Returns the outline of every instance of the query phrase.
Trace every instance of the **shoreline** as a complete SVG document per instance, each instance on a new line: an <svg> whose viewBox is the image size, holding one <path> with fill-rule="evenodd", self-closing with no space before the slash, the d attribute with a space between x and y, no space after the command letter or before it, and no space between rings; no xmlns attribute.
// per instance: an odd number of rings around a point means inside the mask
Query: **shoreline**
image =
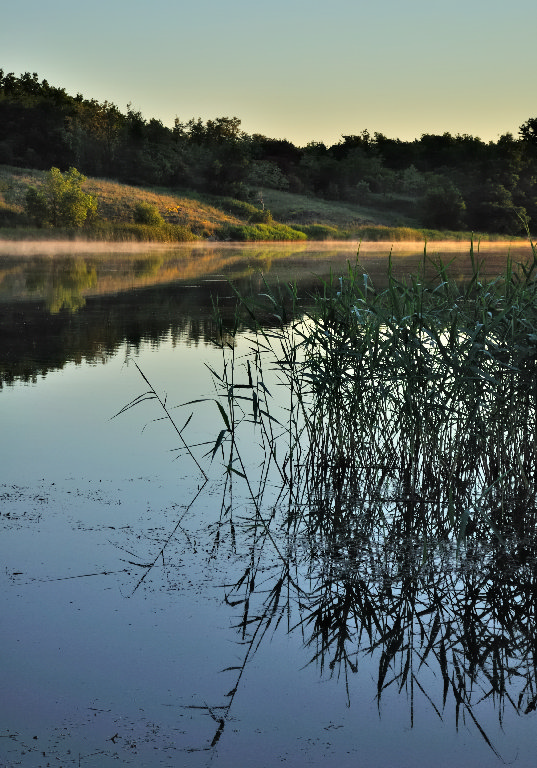
<svg viewBox="0 0 537 768"><path fill-rule="evenodd" d="M440 250L444 252L460 252L471 247L471 239L451 240L408 240L395 241L391 240L373 241L346 240L248 241L226 241L204 240L170 243L171 242L97 241L82 239L21 239L13 240L0 238L0 256L72 255L94 253L137 253L151 251L173 251L207 249L207 248L224 250L231 249L251 250L269 247L306 251L340 250L364 253L415 252L423 249L426 243L427 253L431 254ZM525 239L497 240L474 240L474 251L476 255L490 251L507 250L527 250L531 253L531 243Z"/></svg>

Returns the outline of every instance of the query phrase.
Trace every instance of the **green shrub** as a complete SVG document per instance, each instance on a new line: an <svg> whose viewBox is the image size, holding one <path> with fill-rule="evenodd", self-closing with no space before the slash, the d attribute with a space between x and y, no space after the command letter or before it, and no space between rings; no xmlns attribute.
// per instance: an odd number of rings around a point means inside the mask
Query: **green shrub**
<svg viewBox="0 0 537 768"><path fill-rule="evenodd" d="M227 239L239 241L284 241L307 240L306 234L283 224L273 223L269 224L229 225L222 228L219 233L220 239Z"/></svg>
<svg viewBox="0 0 537 768"><path fill-rule="evenodd" d="M32 186L30 186L27 191L25 201L25 210L31 220L39 226L51 225L49 221L49 206L44 192L39 190Z"/></svg>
<svg viewBox="0 0 537 768"><path fill-rule="evenodd" d="M341 232L335 227L322 224L309 224L311 225L297 226L296 228L303 232L309 240L314 240L343 239L349 235L345 232Z"/></svg>
<svg viewBox="0 0 537 768"><path fill-rule="evenodd" d="M258 208L254 205L245 201L239 200L229 197L220 198L216 197L209 197L208 199L215 205L240 218L248 218L253 215L258 211Z"/></svg>
<svg viewBox="0 0 537 768"><path fill-rule="evenodd" d="M87 231L87 237L94 240L135 242L166 242L170 243L181 242L189 242L197 239L188 227L166 223L155 226L134 223L101 221Z"/></svg>
<svg viewBox="0 0 537 768"><path fill-rule="evenodd" d="M257 210L251 215L249 219L249 223L254 224L273 224L273 218L271 212L267 209L263 210Z"/></svg>
<svg viewBox="0 0 537 768"><path fill-rule="evenodd" d="M162 226L165 222L163 218L155 205L143 202L139 202L135 206L133 215L135 223L152 226Z"/></svg>
<svg viewBox="0 0 537 768"><path fill-rule="evenodd" d="M37 226L42 226L73 228L79 228L85 223L95 218L97 211L97 198L83 192L81 186L87 179L75 168L71 167L68 172L62 174L58 168L53 167L46 175L44 184L42 188L28 187L25 199L25 208L28 215Z"/></svg>
<svg viewBox="0 0 537 768"><path fill-rule="evenodd" d="M437 184L427 191L422 200L422 220L426 226L441 229L460 229L463 225L466 204L458 188L451 181L444 181Z"/></svg>

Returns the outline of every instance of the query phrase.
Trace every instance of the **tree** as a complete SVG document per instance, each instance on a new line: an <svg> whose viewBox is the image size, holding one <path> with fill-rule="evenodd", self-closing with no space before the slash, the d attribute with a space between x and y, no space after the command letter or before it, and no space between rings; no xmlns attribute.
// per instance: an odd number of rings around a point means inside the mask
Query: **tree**
<svg viewBox="0 0 537 768"><path fill-rule="evenodd" d="M522 234L529 221L527 212L524 206L515 204L511 191L504 186L489 180L485 185L480 185L468 199L468 220L471 227L476 230L510 234Z"/></svg>
<svg viewBox="0 0 537 768"><path fill-rule="evenodd" d="M431 180L431 185L422 200L422 215L425 226L442 229L459 229L463 224L466 205L460 191L449 179L439 176L434 176Z"/></svg>
<svg viewBox="0 0 537 768"><path fill-rule="evenodd" d="M530 145L537 146L537 118L529 118L519 129L519 134L524 142Z"/></svg>
<svg viewBox="0 0 537 768"><path fill-rule="evenodd" d="M81 186L87 179L75 168L71 168L63 175L59 169L54 167L47 173L45 183L40 190L30 186L26 195L26 213L40 226L63 227L74 228L80 227L89 219L96 215L98 199L82 191Z"/></svg>

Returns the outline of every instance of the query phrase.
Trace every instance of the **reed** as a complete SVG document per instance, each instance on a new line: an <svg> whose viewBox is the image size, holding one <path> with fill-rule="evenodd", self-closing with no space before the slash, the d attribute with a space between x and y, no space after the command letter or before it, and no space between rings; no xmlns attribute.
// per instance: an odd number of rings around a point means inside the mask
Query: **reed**
<svg viewBox="0 0 537 768"><path fill-rule="evenodd" d="M379 709L388 689L407 694L412 727L417 696L424 697L441 720L449 700L454 705L456 725L471 723L497 757L501 754L481 722L479 704L492 700L502 725L507 706L524 716L537 708L535 628L537 413L537 248L529 265L508 262L504 275L484 280L479 256L471 246L472 277L463 284L450 278L448 265L429 261L425 247L420 271L406 280L395 279L389 258L386 280L378 289L356 259L346 273L323 282L306 314L293 284L265 290L254 300L237 296L237 313L230 328L214 306L222 365L210 369L216 389L217 435L212 445L203 447L206 462L221 459L225 472L219 521L214 526L213 558L219 550L244 553L243 569L236 581L225 586L225 602L239 613L236 626L244 649L242 662L223 671L234 678L223 705L203 707L216 722L216 733L205 749L212 750L223 735L244 671L267 634L282 624L301 634L311 660L326 674L343 676L350 703L350 675L358 672L362 657L374 658L378 664L377 699ZM183 441L184 428L176 428L166 403L143 376L149 388L121 412L149 398L157 401ZM246 322L251 328L246 350L237 337ZM430 688L430 671L440 684Z"/></svg>
<svg viewBox="0 0 537 768"><path fill-rule="evenodd" d="M533 246L533 263L528 266L508 263L505 275L488 281L481 278L481 266L472 246L470 254L474 275L464 285L450 279L446 265L429 261L425 248L421 272L403 281L395 279L389 258L386 289L377 290L358 262L348 266L348 273L323 283L309 314L289 323L289 312L296 312L297 298L289 288L285 300L267 290L263 297L282 324L269 332L256 323L256 309L244 299L242 305L255 328L247 383L237 384L238 371L234 371L232 384L224 377L217 378L228 408L252 406L247 419L263 437L263 450L276 461L278 473L294 501L309 500L304 509L310 524L321 528L324 520L351 514L362 518L367 528L381 523L391 535L412 537L425 543L455 536L460 543L470 534L492 534L500 540L534 531L535 519L537 415L537 285L534 280L537 256ZM284 390L286 421L274 415L265 380L268 369ZM252 382L251 370L257 371L257 384ZM274 423L282 430L274 437Z"/></svg>
<svg viewBox="0 0 537 768"><path fill-rule="evenodd" d="M311 311L303 315L293 286L262 294L263 308L241 298L242 311L254 328L246 355L238 356L234 344L222 343L223 367L213 374L227 416L215 447L219 452L228 447L226 488L214 547L222 546L227 524L233 548L239 535L245 536L241 549L250 548L251 558L238 582L226 590L226 602L242 611L237 625L247 649L230 700L222 709L221 734L245 666L269 629L299 614L287 629L300 632L320 671L343 676L350 703L349 675L357 673L361 657L372 656L378 661L377 701L379 708L388 688L407 694L412 727L416 697L423 695L441 720L449 698L454 703L456 724L471 723L498 758L499 752L479 719L479 701L493 700L501 725L507 705L520 715L531 713L536 707L532 604L537 556L536 516L537 416L537 252L529 265L508 264L504 275L491 280L482 279L479 259L471 246L472 279L463 284L450 279L448 265L430 262L425 249L420 274L396 281L388 261L387 287L377 290L357 261L346 273L322 284ZM234 521L241 483L252 512ZM268 330L255 320L269 307L280 326ZM433 670L440 683L440 696L423 681L423 670ZM255 437L259 448L258 461L247 464Z"/></svg>

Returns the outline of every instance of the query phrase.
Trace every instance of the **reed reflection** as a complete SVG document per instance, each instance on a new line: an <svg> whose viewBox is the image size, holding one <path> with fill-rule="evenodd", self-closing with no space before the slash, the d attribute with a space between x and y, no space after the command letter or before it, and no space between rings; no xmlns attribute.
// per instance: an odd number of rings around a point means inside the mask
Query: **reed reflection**
<svg viewBox="0 0 537 768"><path fill-rule="evenodd" d="M245 361L223 343L224 365L213 377L221 390L222 427L212 455L224 451L227 474L220 522L215 531L215 551L224 545L249 555L239 578L226 590L225 600L240 612L236 623L247 650L226 704L219 709L218 726L211 748L220 739L248 661L276 626L284 626L301 637L319 671L343 678L352 701L352 677L373 660L377 669L377 700L379 708L388 689L407 696L411 725L416 716L418 696L442 719L452 707L456 724L470 723L498 756L501 750L488 735L487 709L492 702L501 726L508 708L522 717L537 708L535 621L537 546L536 516L537 410L536 367L537 347L536 257L531 267L511 270L496 280L482 282L476 265L473 280L463 285L450 281L440 264L436 283L400 282L390 276L387 289L377 291L359 268L324 288L308 319L269 332L260 327ZM279 388L285 393L283 406L271 395ZM272 294L266 300L279 307L282 298ZM250 500L245 506L237 503L241 493Z"/></svg>

